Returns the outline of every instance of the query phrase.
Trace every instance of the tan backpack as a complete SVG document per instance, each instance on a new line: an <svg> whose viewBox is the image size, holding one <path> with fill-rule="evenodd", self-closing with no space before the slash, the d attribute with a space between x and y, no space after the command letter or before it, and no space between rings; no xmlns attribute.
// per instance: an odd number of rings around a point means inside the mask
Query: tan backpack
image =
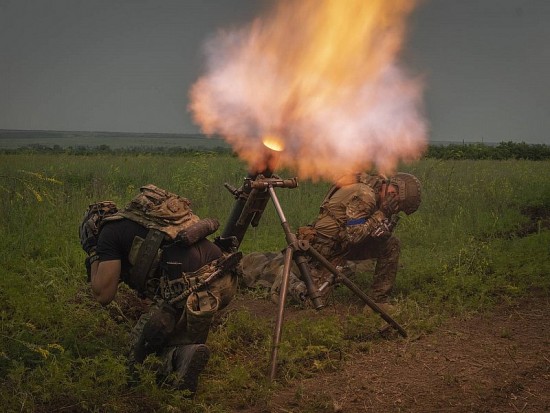
<svg viewBox="0 0 550 413"><path fill-rule="evenodd" d="M190 206L191 202L187 199L151 184L140 187L140 193L130 201L128 205L117 213L118 217L123 217L139 223L149 229L155 229L160 231L167 235L170 239L174 240L179 233L200 221L200 218L194 214ZM117 219L115 218L106 218L106 221Z"/></svg>
<svg viewBox="0 0 550 413"><path fill-rule="evenodd" d="M165 242L177 241L187 245L191 245L201 239L215 232L218 228L219 224L217 220L209 218L201 220L191 209L189 200L178 195L160 188L150 183L140 188L140 193L130 201L126 207L115 214L103 219L101 224L125 218L135 222L149 229L148 233L145 239L135 236L128 259L132 265L130 272L131 277L125 281L133 288L142 293L148 290L146 282L155 278L162 252L161 245Z"/></svg>

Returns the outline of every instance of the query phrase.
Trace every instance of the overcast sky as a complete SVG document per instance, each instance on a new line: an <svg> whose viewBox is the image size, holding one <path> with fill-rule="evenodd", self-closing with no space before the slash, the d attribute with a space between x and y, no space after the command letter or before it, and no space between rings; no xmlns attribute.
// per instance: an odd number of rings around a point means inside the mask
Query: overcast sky
<svg viewBox="0 0 550 413"><path fill-rule="evenodd" d="M20 129L198 133L187 112L189 87L202 73L203 59L201 49L205 40L219 29L241 25L250 21L270 0L0 0L0 129ZM424 77L426 85L425 100L431 140L456 140L498 142L510 140L550 144L550 0L433 0L422 3L410 20L410 34L402 58L410 69Z"/></svg>

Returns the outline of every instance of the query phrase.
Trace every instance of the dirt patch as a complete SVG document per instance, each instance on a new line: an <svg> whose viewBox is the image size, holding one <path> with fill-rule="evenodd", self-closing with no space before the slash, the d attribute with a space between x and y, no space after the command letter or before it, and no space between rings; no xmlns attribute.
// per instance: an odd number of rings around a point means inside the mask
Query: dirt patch
<svg viewBox="0 0 550 413"><path fill-rule="evenodd" d="M537 206L526 206L521 209L521 213L529 218L529 221L523 225L517 230L510 234L509 233L509 237L524 237L530 234L537 233L544 229L550 229L550 206L544 205Z"/></svg>
<svg viewBox="0 0 550 413"><path fill-rule="evenodd" d="M491 313L467 320L451 319L432 334L408 339L396 338L376 344L368 353L350 354L338 370L291 383L269 399L243 411L250 413L263 412L539 412L550 411L550 298L539 294L512 305L501 305ZM267 307L261 311L273 311L273 307Z"/></svg>
<svg viewBox="0 0 550 413"><path fill-rule="evenodd" d="M550 206L546 205L525 205L520 210L521 214L528 218L528 221L524 222L516 229L498 234L496 235L503 238L511 238L524 237L541 231L546 229L550 229Z"/></svg>
<svg viewBox="0 0 550 413"><path fill-rule="evenodd" d="M149 311L149 308L152 303L150 300L141 298L132 290L125 286L119 288L116 298L108 308L111 318L118 322L129 322L134 323L138 321L141 315Z"/></svg>
<svg viewBox="0 0 550 413"><path fill-rule="evenodd" d="M393 332L386 341L376 334L377 341L364 352L354 352L345 356L335 371L319 373L313 377L294 381L285 385L266 400L257 400L255 405L241 410L246 413L367 412L454 412L518 412L533 413L550 412L550 296L534 291L531 296L515 304L501 304L493 312L467 319L450 319L433 333L404 339ZM246 308L254 317L272 319L278 307L265 297L248 295L238 294L228 307L219 313L213 325L218 324L229 312ZM127 292L118 297L117 304L112 310L112 316L135 320L147 307L133 294ZM319 312L307 311L308 317L319 318L346 312L349 308L336 302ZM290 306L285 309L285 321L304 316L304 310Z"/></svg>

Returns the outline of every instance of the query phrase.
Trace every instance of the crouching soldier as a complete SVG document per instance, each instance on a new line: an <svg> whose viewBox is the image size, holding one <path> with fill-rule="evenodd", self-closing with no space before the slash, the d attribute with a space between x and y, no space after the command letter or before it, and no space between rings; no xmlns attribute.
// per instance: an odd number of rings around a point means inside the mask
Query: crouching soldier
<svg viewBox="0 0 550 413"><path fill-rule="evenodd" d="M389 298L395 283L400 253L400 240L393 234L399 219L398 213L403 212L408 216L418 210L421 202L421 183L414 175L400 172L390 177L360 173L356 175L345 177L328 191L320 207L319 215L310 226L299 228L298 237L309 241L312 246L328 260L336 264L345 266L346 260L355 261L376 259L373 282L368 293L381 308L390 309Z"/></svg>
<svg viewBox="0 0 550 413"><path fill-rule="evenodd" d="M215 219L201 219L192 212L189 200L152 185L146 185L140 189L140 193L122 210L118 210L114 203L106 201L90 205L79 228L81 246L88 255L85 261L93 295L103 306L115 299L119 282L124 282L142 297L153 301L150 311L142 316L134 328L129 358L132 365L142 363L149 354L156 354L163 363L158 372L159 381L167 382L176 388L196 393L199 376L207 364L210 354L206 341L213 316L230 302L236 292L237 281L234 269L240 258L239 254L227 255L205 237L216 231L219 225Z"/></svg>
<svg viewBox="0 0 550 413"><path fill-rule="evenodd" d="M312 247L346 275L351 275L356 271L363 271L365 260L375 260L374 277L368 293L378 306L387 311L392 309L389 299L395 283L400 253L400 241L394 234L400 212L410 215L419 209L421 201L421 184L415 176L405 173L400 173L388 178L380 175L360 174L345 177L330 189L323 200L317 217L310 225L298 228L297 237L302 240L307 240ZM260 285L269 286L272 300L278 303L284 265L283 254L270 254L252 253L242 259L240 271L247 286ZM310 269L312 280L317 287L328 286L320 291L321 296L331 292L332 275L314 260L310 260ZM298 302L303 301L308 297L305 283L301 280L299 270L293 264L289 277L288 294Z"/></svg>

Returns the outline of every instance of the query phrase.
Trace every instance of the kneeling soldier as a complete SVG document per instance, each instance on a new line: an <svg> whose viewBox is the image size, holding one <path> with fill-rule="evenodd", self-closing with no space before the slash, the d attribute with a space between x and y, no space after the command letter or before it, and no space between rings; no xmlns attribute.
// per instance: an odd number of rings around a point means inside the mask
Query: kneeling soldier
<svg viewBox="0 0 550 413"><path fill-rule="evenodd" d="M239 255L228 256L205 237L216 231L219 225L215 219L201 219L192 212L189 200L152 185L146 185L140 189L140 193L123 209L119 211L114 203L106 201L90 205L79 228L81 246L87 254L86 265L93 295L104 306L115 298L120 280L143 296L154 301L149 312L143 315L134 328L129 359L132 364L142 363L150 353L159 356L163 364L158 373L160 381L173 380L169 383L179 389L196 392L199 376L207 364L210 352L205 344L213 315L228 304L236 293L237 281L234 268L240 259Z"/></svg>

